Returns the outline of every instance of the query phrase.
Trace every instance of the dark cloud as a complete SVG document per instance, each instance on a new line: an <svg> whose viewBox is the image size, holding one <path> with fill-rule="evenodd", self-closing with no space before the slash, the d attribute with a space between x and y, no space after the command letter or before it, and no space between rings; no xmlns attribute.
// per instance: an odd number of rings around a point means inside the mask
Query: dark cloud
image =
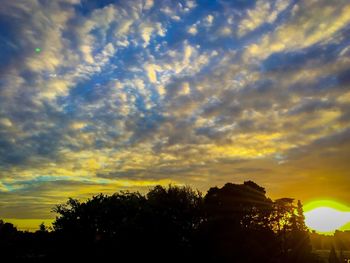
<svg viewBox="0 0 350 263"><path fill-rule="evenodd" d="M316 68L322 65L333 63L339 58L339 49L345 45L341 42L336 44L334 43L326 46L322 44L316 45L311 46L304 49L291 52L285 52L275 53L271 54L268 58L263 61L262 65L262 71L266 73L271 72L291 72L296 70L305 69Z"/></svg>
<svg viewBox="0 0 350 263"><path fill-rule="evenodd" d="M316 100L308 99L310 100L305 100L300 103L300 104L293 108L288 112L288 114L293 115L306 114L310 114L318 111L325 110L330 110L335 108L336 107L336 103L328 100L324 101L323 100L315 99Z"/></svg>
<svg viewBox="0 0 350 263"><path fill-rule="evenodd" d="M350 69L347 69L347 70L340 72L337 77L340 84L343 85L349 85L350 83Z"/></svg>

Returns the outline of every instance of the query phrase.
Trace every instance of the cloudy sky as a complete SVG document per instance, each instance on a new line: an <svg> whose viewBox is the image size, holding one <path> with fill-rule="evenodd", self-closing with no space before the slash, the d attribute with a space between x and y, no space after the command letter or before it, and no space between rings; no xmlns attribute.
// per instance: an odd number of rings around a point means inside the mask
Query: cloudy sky
<svg viewBox="0 0 350 263"><path fill-rule="evenodd" d="M305 202L317 199L333 199L350 205L350 5L348 0L216 0L54 0L1 0L0 17L0 218L19 219L48 219L56 216L49 211L55 204L65 201L67 197L84 198L100 192L109 193L124 189L145 191L156 184L170 184L189 185L204 191L209 187L230 182L240 183L250 179L267 188L269 197L294 197Z"/></svg>

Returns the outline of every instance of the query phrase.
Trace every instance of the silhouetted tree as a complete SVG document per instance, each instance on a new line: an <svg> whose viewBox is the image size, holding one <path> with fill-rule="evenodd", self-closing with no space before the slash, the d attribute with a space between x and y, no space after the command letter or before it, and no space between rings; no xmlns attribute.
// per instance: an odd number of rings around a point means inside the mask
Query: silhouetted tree
<svg viewBox="0 0 350 263"><path fill-rule="evenodd" d="M295 228L302 231L307 231L307 228L305 224L305 218L303 208L303 206L300 200L299 199L297 203L296 218L296 224Z"/></svg>
<svg viewBox="0 0 350 263"><path fill-rule="evenodd" d="M128 252L128 258L146 257L150 250L158 250L158 257L166 256L167 252L173 254L174 257L190 253L191 249L191 241L193 233L198 227L202 219L201 212L202 198L200 194L186 187L169 186L167 189L161 186L157 186L148 192L146 197L136 193L122 192L110 196L98 195L83 203L71 198L66 204L56 206L54 211L59 214L54 223L54 230L61 235L64 240L69 240L76 244L78 242L82 251L87 247L99 257L110 256L110 253L115 253L115 248L124 252ZM68 242L63 242L68 246L66 250L73 245ZM142 253L132 253L136 250Z"/></svg>
<svg viewBox="0 0 350 263"><path fill-rule="evenodd" d="M305 219L301 202L298 200L297 206L291 217L291 230L288 237L288 245L289 253L288 257L290 262L306 262L311 261L312 255L312 249L310 241L309 233L305 224Z"/></svg>
<svg viewBox="0 0 350 263"><path fill-rule="evenodd" d="M17 233L17 229L12 223L4 222L4 221L0 219L0 238L3 240L13 238Z"/></svg>
<svg viewBox="0 0 350 263"><path fill-rule="evenodd" d="M19 231L11 224L0 221L0 246L2 259L12 262L47 262L69 260L83 261L116 262L128 261L177 262L189 261L198 262L234 262L245 263L252 262L283 263L296 262L305 263L314 262L311 252L309 234L305 225L301 201L295 205L292 198L284 198L273 201L266 197L266 190L250 180L241 184L226 183L222 188L215 187L210 188L204 198L201 193L188 187L168 186L155 186L145 195L135 192L119 192L109 196L101 194L95 196L83 202L69 197L66 203L57 205L53 210L57 215L51 232L42 222L38 231L32 233ZM337 233L337 239L343 239L341 233Z"/></svg>
<svg viewBox="0 0 350 263"><path fill-rule="evenodd" d="M345 256L344 255L343 250L340 250L339 261L340 262L345 263L343 262L347 262L347 260Z"/></svg>
<svg viewBox="0 0 350 263"><path fill-rule="evenodd" d="M340 262L337 256L334 246L332 246L330 252L329 259L329 263L340 263Z"/></svg>
<svg viewBox="0 0 350 263"><path fill-rule="evenodd" d="M275 251L273 250L275 242L274 236L272 231L269 227L269 218L272 211L272 201L265 196L265 189L252 182L248 181L241 185L228 183L220 189L216 187L210 189L205 197L205 207L207 215L207 222L203 227L207 237L205 247L205 251L207 251L207 257L211 258L214 262L251 262L258 261L269 262L269 258L273 258Z"/></svg>
<svg viewBox="0 0 350 263"><path fill-rule="evenodd" d="M111 247L117 247L122 251L129 251L131 247L137 246L144 241L145 236L141 234L145 229L143 215L147 212L148 208L146 202L146 198L138 193L121 192L108 196L100 194L82 203L74 199L69 199L66 204L55 206L54 211L59 215L53 225L55 230L62 240L68 254L76 253L77 250L82 250L86 254L93 254L87 256L105 257L109 257L111 252L116 252ZM85 252L88 247L88 253Z"/></svg>
<svg viewBox="0 0 350 263"><path fill-rule="evenodd" d="M176 258L180 260L185 257L189 257L193 250L193 239L195 234L203 220L203 199L200 192L197 192L188 187L179 187L170 185L167 189L161 186L157 186L150 191L147 195L148 203L151 211L150 222L148 228L152 229L152 242L164 255L172 255L173 259Z"/></svg>
<svg viewBox="0 0 350 263"><path fill-rule="evenodd" d="M48 230L45 224L44 223L43 221L39 226L39 231L42 232L48 232Z"/></svg>
<svg viewBox="0 0 350 263"><path fill-rule="evenodd" d="M306 226L304 222L304 216L301 202L299 200L296 206L294 204L294 199L290 198L281 198L274 201L274 212L271 218L272 228L276 234L280 245L280 257L283 262L307 262L312 260L312 248L310 244L309 234Z"/></svg>

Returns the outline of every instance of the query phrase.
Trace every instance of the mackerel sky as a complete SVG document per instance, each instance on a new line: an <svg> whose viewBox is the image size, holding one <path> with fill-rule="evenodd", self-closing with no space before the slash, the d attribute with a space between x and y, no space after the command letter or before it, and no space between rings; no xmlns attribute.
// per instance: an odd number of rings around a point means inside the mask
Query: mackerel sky
<svg viewBox="0 0 350 263"><path fill-rule="evenodd" d="M120 190L137 190L144 191L157 184L169 184L188 185L205 191L211 186L221 186L227 182L242 182L250 179L265 187L272 198L288 196L307 201L323 198L338 200L350 205L350 4L348 0L233 0L229 1L217 0L178 1L174 0L1 0L0 9L0 218L35 219L54 218L50 208L71 196L82 199L101 192L110 193Z"/></svg>

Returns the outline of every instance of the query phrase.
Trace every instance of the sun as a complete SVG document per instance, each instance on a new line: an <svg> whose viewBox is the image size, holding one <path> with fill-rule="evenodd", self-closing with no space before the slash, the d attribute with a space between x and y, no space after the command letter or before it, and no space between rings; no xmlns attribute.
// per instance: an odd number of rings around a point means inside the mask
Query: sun
<svg viewBox="0 0 350 263"><path fill-rule="evenodd" d="M345 230L344 228L350 221L350 208L344 205L337 202L325 200L318 201L312 202L304 206L305 214L305 222L308 228L316 231L320 233L330 234L337 230Z"/></svg>

